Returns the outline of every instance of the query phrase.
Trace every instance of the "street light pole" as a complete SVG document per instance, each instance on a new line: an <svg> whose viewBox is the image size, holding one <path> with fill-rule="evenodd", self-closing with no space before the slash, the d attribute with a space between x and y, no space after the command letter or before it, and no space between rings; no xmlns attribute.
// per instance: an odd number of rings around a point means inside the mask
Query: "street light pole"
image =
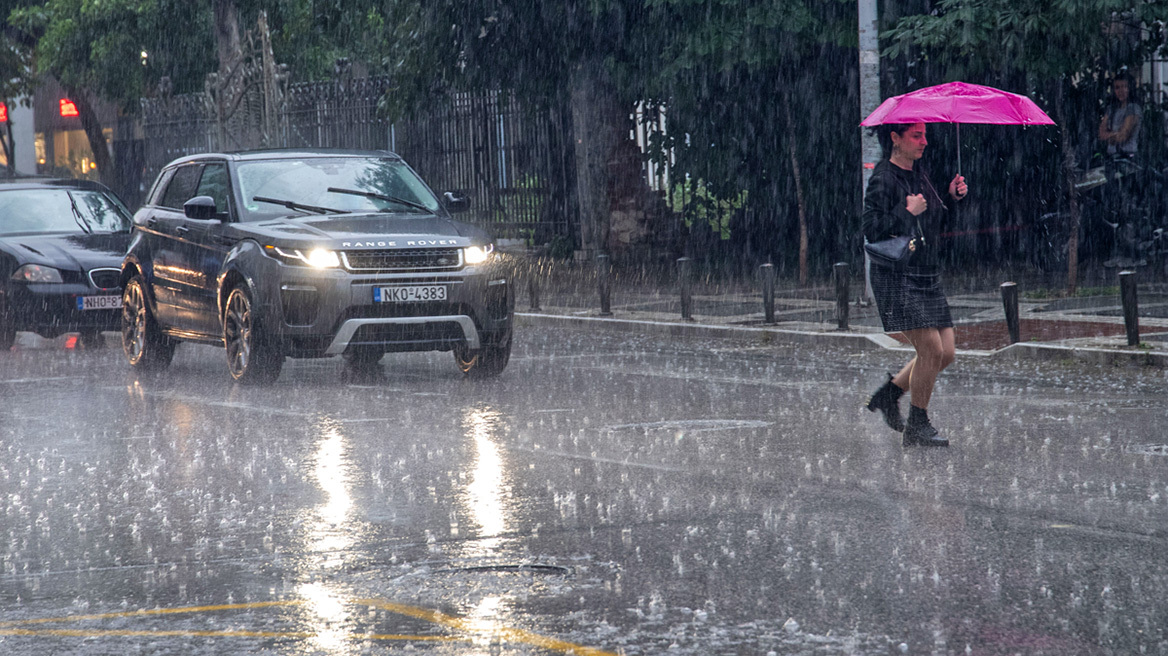
<svg viewBox="0 0 1168 656"><path fill-rule="evenodd" d="M857 124L874 111L880 103L880 62L879 53L877 0L858 0L859 36L860 115ZM879 142L874 135L869 135L867 128L860 128L862 153L863 183L865 189L874 167L881 157Z"/></svg>

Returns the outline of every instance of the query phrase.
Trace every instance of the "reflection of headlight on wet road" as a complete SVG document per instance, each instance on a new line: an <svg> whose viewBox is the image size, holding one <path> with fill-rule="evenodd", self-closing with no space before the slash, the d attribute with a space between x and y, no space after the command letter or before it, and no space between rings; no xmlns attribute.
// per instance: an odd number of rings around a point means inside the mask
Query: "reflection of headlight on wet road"
<svg viewBox="0 0 1168 656"><path fill-rule="evenodd" d="M317 483L325 495L326 502L316 509L317 519L310 523L314 549L331 561L339 557L335 552L348 548L353 540L349 530L345 525L349 519L353 502L349 487L350 482L346 466L346 439L339 427L329 422L323 426L322 438L317 448L314 473Z"/></svg>
<svg viewBox="0 0 1168 656"><path fill-rule="evenodd" d="M464 432L474 445L475 453L471 480L461 495L471 519L477 527L477 541L468 542L466 546L469 552L465 555L475 557L488 557L494 555L502 539L498 538L510 529L510 495L506 485L505 466L501 450L495 440L495 435L500 419L499 413L489 408L471 408L464 411L463 422Z"/></svg>
<svg viewBox="0 0 1168 656"><path fill-rule="evenodd" d="M320 583L306 583L297 587L297 593L304 598L306 607L316 616L310 621L312 640L324 653L335 654L351 653L348 647L351 638L347 624L353 617L340 597Z"/></svg>
<svg viewBox="0 0 1168 656"><path fill-rule="evenodd" d="M356 538L352 520L353 502L348 457L348 439L339 423L330 419L323 419L314 426L317 442L312 474L324 495L324 502L311 511L311 515L306 522L308 551L320 559L313 565L315 575L321 567L326 570L342 566ZM311 628L312 640L324 654L354 654L350 649L347 623L352 620L352 614L343 601L344 594L334 586L317 582L305 582L297 586L296 592L304 598L312 616L305 618Z"/></svg>

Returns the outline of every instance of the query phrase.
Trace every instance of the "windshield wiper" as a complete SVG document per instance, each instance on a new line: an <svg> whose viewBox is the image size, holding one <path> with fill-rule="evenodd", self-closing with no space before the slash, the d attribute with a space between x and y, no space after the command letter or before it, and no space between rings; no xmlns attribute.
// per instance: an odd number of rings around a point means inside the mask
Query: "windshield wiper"
<svg viewBox="0 0 1168 656"><path fill-rule="evenodd" d="M75 222L86 234L92 234L92 230L82 216L71 193L67 192Z"/></svg>
<svg viewBox="0 0 1168 656"><path fill-rule="evenodd" d="M361 196L368 198L382 200L395 203L419 210L426 213L431 213L430 209L419 203L394 196L380 193L357 190L330 187L326 189L329 192Z"/></svg>
<svg viewBox="0 0 1168 656"><path fill-rule="evenodd" d="M348 211L311 205L288 200L278 199L268 197L254 196L251 200L256 201L280 205L293 210L307 211L319 214L325 214L329 213L340 214L345 214L349 213Z"/></svg>

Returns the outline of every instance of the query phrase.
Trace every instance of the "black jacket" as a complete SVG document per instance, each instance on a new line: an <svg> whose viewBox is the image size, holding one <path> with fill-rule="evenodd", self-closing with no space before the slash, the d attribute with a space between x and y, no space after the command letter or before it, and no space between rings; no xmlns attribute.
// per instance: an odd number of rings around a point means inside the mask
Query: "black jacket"
<svg viewBox="0 0 1168 656"><path fill-rule="evenodd" d="M864 208L862 216L862 230L867 241L872 242L880 241L894 236L911 234L919 236L923 230L924 246L919 245L910 262L911 266L934 266L939 264L939 236L948 221L950 201L946 203L917 162L912 171L905 170L885 159L877 164L869 181L864 199ZM906 197L919 193L923 194L927 202L927 210L916 218L906 208Z"/></svg>

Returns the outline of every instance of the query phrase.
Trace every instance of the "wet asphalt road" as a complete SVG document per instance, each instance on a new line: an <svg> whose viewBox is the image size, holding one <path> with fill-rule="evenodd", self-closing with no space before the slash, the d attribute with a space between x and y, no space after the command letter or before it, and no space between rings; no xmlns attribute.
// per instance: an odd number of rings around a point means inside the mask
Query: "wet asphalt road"
<svg viewBox="0 0 1168 656"><path fill-rule="evenodd" d="M165 377L136 380L115 348L84 352L29 338L0 362L0 654L630 654L1168 654L1168 381L1162 371L1048 363L1008 364L963 357L941 378L930 414L954 444L947 450L906 449L860 402L904 355L602 334L524 327L509 369L496 381L464 381L448 354L389 355L378 377L351 375L340 360L290 361L274 387L252 388L230 384L221 350L183 345Z"/></svg>

